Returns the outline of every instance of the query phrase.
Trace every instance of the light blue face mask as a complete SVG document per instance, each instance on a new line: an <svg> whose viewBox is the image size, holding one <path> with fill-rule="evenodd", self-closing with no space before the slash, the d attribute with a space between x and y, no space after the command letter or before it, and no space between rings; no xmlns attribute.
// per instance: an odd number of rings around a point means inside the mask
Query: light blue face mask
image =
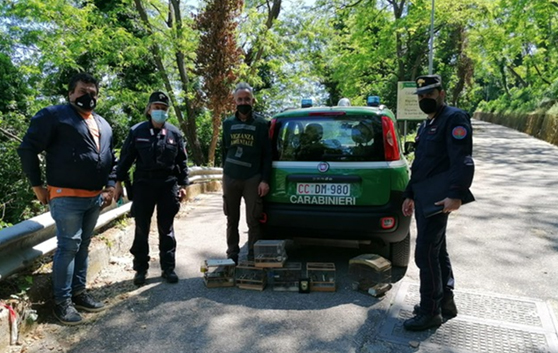
<svg viewBox="0 0 558 353"><path fill-rule="evenodd" d="M168 112L163 110L152 110L150 115L152 120L157 123L164 123L168 118Z"/></svg>

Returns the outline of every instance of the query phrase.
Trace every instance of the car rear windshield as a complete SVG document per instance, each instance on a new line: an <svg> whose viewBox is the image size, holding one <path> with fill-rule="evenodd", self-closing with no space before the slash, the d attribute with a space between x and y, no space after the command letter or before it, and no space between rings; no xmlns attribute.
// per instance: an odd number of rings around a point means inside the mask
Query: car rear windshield
<svg viewBox="0 0 558 353"><path fill-rule="evenodd" d="M273 136L274 159L281 161L385 161L383 142L382 125L380 117L372 116L326 116L312 117L304 116L277 119Z"/></svg>

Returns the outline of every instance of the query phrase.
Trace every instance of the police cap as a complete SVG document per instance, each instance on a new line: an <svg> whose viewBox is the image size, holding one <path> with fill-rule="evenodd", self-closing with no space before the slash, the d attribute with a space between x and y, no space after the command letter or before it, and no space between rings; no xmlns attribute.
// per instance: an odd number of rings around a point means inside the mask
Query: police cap
<svg viewBox="0 0 558 353"><path fill-rule="evenodd" d="M148 105L155 103L164 104L164 105L169 106L169 97L164 93L160 91L156 91L158 92L155 92L150 95Z"/></svg>
<svg viewBox="0 0 558 353"><path fill-rule="evenodd" d="M417 89L414 93L417 94L424 94L428 93L437 88L441 90L442 88L442 81L441 76L437 75L424 75L420 76L415 80Z"/></svg>

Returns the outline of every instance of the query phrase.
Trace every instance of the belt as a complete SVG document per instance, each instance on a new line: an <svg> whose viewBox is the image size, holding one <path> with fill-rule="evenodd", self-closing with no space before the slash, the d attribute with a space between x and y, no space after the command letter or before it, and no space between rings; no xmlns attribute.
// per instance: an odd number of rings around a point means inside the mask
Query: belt
<svg viewBox="0 0 558 353"><path fill-rule="evenodd" d="M141 178L152 179L165 179L172 176L175 176L173 172L174 171L165 170L161 170L159 171L135 171L134 175L134 179L136 180Z"/></svg>

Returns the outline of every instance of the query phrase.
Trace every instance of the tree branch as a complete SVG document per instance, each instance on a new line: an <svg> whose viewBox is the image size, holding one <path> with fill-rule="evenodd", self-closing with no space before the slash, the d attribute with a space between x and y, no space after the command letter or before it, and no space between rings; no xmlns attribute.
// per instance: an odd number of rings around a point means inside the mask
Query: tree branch
<svg viewBox="0 0 558 353"><path fill-rule="evenodd" d="M357 1L351 4L349 4L343 7L346 8L351 8L356 6L363 2L365 0L357 0Z"/></svg>
<svg viewBox="0 0 558 353"><path fill-rule="evenodd" d="M191 107L187 98L185 100L185 106L187 113L187 120L185 120L180 106L178 101L173 93L173 88L170 82L169 75L164 65L161 52L161 49L156 42L151 45L153 52L153 56L159 73L169 96L179 123L186 135L189 146L192 149L194 162L199 165L203 165L203 155L195 134L196 130L195 125L192 127L191 119L196 119L191 115ZM143 6L141 0L134 0L135 6L146 29L150 36L154 33L146 10ZM183 62L180 62L178 55L179 51L177 51L178 68L181 73L181 81L184 68ZM177 11L179 0L171 0L174 10ZM187 97L187 82L182 81L185 95ZM181 14L175 14L177 22Z"/></svg>
<svg viewBox="0 0 558 353"><path fill-rule="evenodd" d="M545 79L543 75L541 73L537 65L535 64L534 63L534 67L542 81L549 85L551 85L551 82Z"/></svg>
<svg viewBox="0 0 558 353"><path fill-rule="evenodd" d="M511 65L507 65L508 70L512 73L515 78L520 82L523 87L528 87L529 85L513 68Z"/></svg>
<svg viewBox="0 0 558 353"><path fill-rule="evenodd" d="M10 139L21 143L22 141L22 139L6 130L2 128L0 128L0 133L1 133Z"/></svg>
<svg viewBox="0 0 558 353"><path fill-rule="evenodd" d="M251 69L251 73L253 74L255 70L255 66L254 63L256 63L261 59L264 50L263 47L258 48L254 55L254 46L256 48L261 39L257 39L255 45L249 49L245 57L245 62ZM272 27L273 21L277 19L280 13L282 0L273 0L273 4L270 9L268 5L268 16L266 22L266 31L260 35L263 37L268 30Z"/></svg>

